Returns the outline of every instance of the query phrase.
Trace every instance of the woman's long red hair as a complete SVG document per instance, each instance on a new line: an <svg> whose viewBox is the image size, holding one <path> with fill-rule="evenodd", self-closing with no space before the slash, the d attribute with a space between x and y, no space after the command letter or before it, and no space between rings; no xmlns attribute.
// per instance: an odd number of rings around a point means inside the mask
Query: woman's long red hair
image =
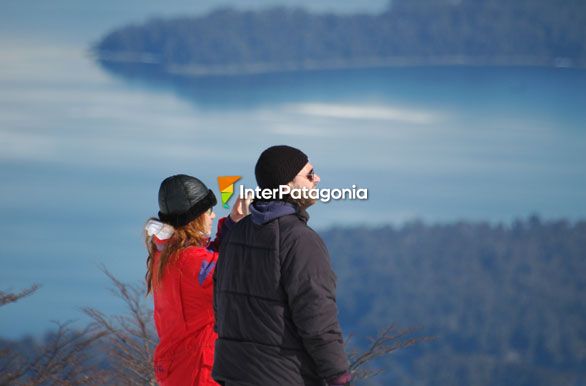
<svg viewBox="0 0 586 386"><path fill-rule="evenodd" d="M178 257L178 252L182 249L191 246L205 246L208 241L209 237L206 232L205 225L205 212L189 223L182 227L176 228L171 238L165 246L158 259L154 259L158 248L148 235L145 235L145 241L148 254L147 261L147 272L145 277L147 288L147 294L152 292L162 280L168 266L176 261Z"/></svg>

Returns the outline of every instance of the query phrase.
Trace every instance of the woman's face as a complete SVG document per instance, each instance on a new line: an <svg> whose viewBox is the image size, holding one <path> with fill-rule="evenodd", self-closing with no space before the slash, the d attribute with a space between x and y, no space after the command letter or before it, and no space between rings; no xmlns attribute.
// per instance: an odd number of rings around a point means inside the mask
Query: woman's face
<svg viewBox="0 0 586 386"><path fill-rule="evenodd" d="M212 224L213 220L216 216L215 212L213 212L213 208L208 209L204 214L205 222L204 222L206 234L211 235L212 228Z"/></svg>

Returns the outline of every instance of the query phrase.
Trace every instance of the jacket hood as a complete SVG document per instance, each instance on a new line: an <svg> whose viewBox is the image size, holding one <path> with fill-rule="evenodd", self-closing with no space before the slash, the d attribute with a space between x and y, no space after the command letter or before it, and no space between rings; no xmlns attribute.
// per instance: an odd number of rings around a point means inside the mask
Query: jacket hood
<svg viewBox="0 0 586 386"><path fill-rule="evenodd" d="M282 216L294 214L300 212L299 208L295 205L287 202L279 201L270 201L264 202L256 202L250 205L251 218L252 222L258 225L262 225Z"/></svg>

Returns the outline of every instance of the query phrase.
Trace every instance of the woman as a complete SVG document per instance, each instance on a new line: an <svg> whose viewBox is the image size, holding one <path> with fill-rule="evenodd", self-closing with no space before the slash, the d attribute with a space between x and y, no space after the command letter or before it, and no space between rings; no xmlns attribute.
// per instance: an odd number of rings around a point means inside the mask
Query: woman
<svg viewBox="0 0 586 386"><path fill-rule="evenodd" d="M176 175L163 180L159 192L159 218L149 220L146 225L148 255L146 280L148 292L154 295L154 317L159 340L154 355L155 376L160 385L216 385L211 376L214 354L214 343L217 337L213 329L214 319L212 297L212 276L218 256L218 247L223 233L247 214L247 202L237 200L229 217L220 219L215 241L210 242L211 226L215 215L212 208L217 202L214 193L197 178L185 175Z"/></svg>

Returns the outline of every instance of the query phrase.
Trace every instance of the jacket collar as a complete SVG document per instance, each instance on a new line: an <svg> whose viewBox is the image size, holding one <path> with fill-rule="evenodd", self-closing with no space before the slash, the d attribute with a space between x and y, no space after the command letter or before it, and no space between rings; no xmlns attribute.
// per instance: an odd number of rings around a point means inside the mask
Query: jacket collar
<svg viewBox="0 0 586 386"><path fill-rule="evenodd" d="M250 205L251 217L252 222L258 225L265 224L273 220L286 215L296 214L302 221L307 222L309 218L309 216L306 211L291 203L280 201L262 201L260 202L256 202Z"/></svg>

